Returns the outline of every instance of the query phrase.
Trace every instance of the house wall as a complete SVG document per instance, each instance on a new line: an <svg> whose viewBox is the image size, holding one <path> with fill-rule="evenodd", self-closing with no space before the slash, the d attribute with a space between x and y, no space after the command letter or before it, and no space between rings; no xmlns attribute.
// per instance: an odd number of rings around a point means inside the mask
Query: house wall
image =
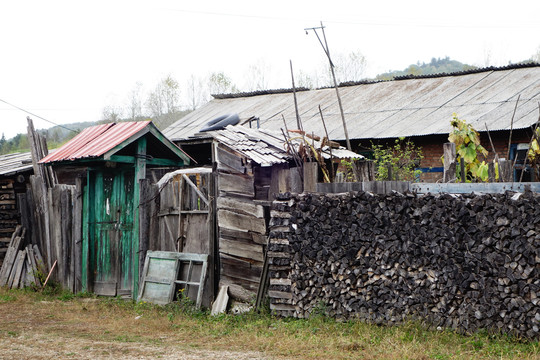
<svg viewBox="0 0 540 360"><path fill-rule="evenodd" d="M443 167L441 159L443 155L443 144L448 142L448 135L434 135L411 137L410 139L418 146L422 148L423 156L420 166L422 168L439 168ZM510 132L505 130L503 131L491 131L490 134L494 146L500 158L506 158L508 151L508 141ZM530 142L531 131L527 129L518 129L513 131L511 144L526 143ZM358 143L358 147L363 151L371 149L371 144L381 144L386 146L390 146L394 144L395 139L381 139L377 140L363 140ZM443 172L425 172L420 177L420 181L427 182L436 182L442 180ZM494 156L487 132L482 132L480 135L481 145L489 151L488 161L492 161Z"/></svg>

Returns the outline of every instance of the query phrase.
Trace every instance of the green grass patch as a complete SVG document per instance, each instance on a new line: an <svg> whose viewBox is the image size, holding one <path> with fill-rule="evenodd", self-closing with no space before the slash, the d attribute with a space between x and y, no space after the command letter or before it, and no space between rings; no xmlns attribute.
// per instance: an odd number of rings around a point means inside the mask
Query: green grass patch
<svg viewBox="0 0 540 360"><path fill-rule="evenodd" d="M17 300L17 297L13 295L0 295L0 303L1 303L11 302Z"/></svg>
<svg viewBox="0 0 540 360"><path fill-rule="evenodd" d="M118 298L97 297L90 294L68 294L64 292L49 294L0 289L0 300L4 312L17 315L23 307L28 313L20 318L28 320L28 315L40 311L34 326L51 326L56 334L58 325L71 329L81 328L81 332L68 335L83 338L89 337L103 341L152 344L161 347L181 345L190 348L235 351L257 351L265 353L269 358L336 359L433 359L441 360L460 359L540 359L540 349L538 341L482 331L466 336L449 329L436 330L419 321L410 320L395 326L379 326L360 321L337 321L325 315L324 306L309 319L279 318L268 312L257 313L253 311L238 315L226 314L211 316L208 311L197 310L190 303L181 301L164 306ZM18 336L19 328L6 328L7 336Z"/></svg>

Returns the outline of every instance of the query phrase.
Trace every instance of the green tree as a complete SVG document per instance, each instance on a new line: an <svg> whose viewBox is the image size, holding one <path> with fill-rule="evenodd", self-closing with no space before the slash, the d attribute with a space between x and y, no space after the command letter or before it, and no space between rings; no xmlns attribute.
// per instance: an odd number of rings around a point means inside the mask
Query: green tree
<svg viewBox="0 0 540 360"><path fill-rule="evenodd" d="M233 83L231 79L222 72L217 72L219 73L213 72L209 77L209 89L211 94L216 94L235 93L239 92L238 88Z"/></svg>
<svg viewBox="0 0 540 360"><path fill-rule="evenodd" d="M137 82L134 87L130 92L128 96L128 101L127 105L128 115L131 121L135 121L143 116L142 111L142 89L143 85L141 82Z"/></svg>
<svg viewBox="0 0 540 360"><path fill-rule="evenodd" d="M204 80L192 74L188 79L186 88L188 105L189 109L194 110L200 106L208 101L207 90L204 83Z"/></svg>
<svg viewBox="0 0 540 360"><path fill-rule="evenodd" d="M0 154L4 154L3 150L4 146L6 143L5 135L6 134L2 133L2 137L0 139Z"/></svg>
<svg viewBox="0 0 540 360"><path fill-rule="evenodd" d="M179 82L170 75L168 75L157 84L153 91L151 91L147 98L146 105L152 117L158 117L167 114L173 114L180 110L180 91Z"/></svg>
<svg viewBox="0 0 540 360"><path fill-rule="evenodd" d="M270 65L263 59L259 59L253 64L248 67L247 73L245 77L246 83L245 89L248 91L264 90L268 89L269 84L268 81L270 77L271 69Z"/></svg>

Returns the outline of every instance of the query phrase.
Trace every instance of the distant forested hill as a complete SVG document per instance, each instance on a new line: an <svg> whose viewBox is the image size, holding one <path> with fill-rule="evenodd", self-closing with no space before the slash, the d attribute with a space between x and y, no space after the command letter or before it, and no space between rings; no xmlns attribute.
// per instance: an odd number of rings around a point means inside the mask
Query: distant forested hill
<svg viewBox="0 0 540 360"><path fill-rule="evenodd" d="M88 127L103 123L107 123L111 121L98 121L94 122L82 122L59 125L46 129L41 129L37 130L39 133L44 134L47 141L48 148L53 149L58 147L74 137L82 130ZM6 139L4 135L0 132L0 155L16 152L25 152L30 150L26 133L21 133L10 139ZM142 117L135 119L139 121L148 120L152 120L158 129L162 130L170 125L190 112L189 109L184 111L179 111L169 114L165 114L152 119L147 117ZM117 122L132 121L132 119L118 119Z"/></svg>
<svg viewBox="0 0 540 360"><path fill-rule="evenodd" d="M72 123L59 126L59 125L46 129L39 129L38 132L45 135L49 149L55 148L69 140L85 128L97 124L94 122L80 122L76 123ZM8 139L5 138L4 134L0 134L0 155L16 152L24 152L29 151L29 145L26 133L20 133L12 138Z"/></svg>
<svg viewBox="0 0 540 360"><path fill-rule="evenodd" d="M467 65L456 60L452 60L448 57L443 58L432 58L428 64L424 62L410 65L405 69L401 71L393 71L377 75L376 80L390 80L398 76L413 75L428 75L440 73L450 73L464 71L477 68L475 66Z"/></svg>

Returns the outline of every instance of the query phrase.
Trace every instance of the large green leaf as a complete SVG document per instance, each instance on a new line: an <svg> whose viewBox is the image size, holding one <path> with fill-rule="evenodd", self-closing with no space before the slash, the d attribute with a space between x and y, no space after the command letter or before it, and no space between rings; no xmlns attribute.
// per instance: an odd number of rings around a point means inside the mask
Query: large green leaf
<svg viewBox="0 0 540 360"><path fill-rule="evenodd" d="M483 161L478 167L477 170L476 176L482 180L483 181L487 181L489 176L488 173L488 164Z"/></svg>
<svg viewBox="0 0 540 360"><path fill-rule="evenodd" d="M471 141L465 149L465 152L463 156L465 162L471 163L475 160L477 155L476 152L476 145L472 142Z"/></svg>

